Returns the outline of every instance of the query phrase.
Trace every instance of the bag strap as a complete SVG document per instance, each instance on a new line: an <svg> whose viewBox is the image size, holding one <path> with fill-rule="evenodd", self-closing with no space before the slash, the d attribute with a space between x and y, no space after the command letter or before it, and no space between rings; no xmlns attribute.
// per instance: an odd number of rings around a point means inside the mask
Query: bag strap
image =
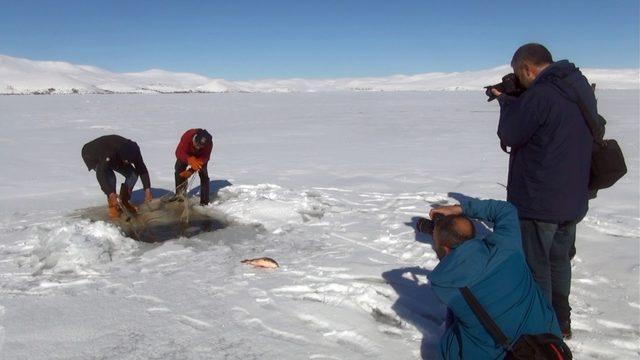
<svg viewBox="0 0 640 360"><path fill-rule="evenodd" d="M504 334L500 328L482 306L467 286L459 289L463 297L481 323L496 343L506 350L509 351L511 347L508 337Z"/></svg>
<svg viewBox="0 0 640 360"><path fill-rule="evenodd" d="M577 104L590 131L595 142L599 145L604 146L605 144L602 137L598 135L598 131L596 127L596 121L593 117L592 113L587 109L586 105L580 96L575 86L562 77L558 79L570 88L574 90L577 100L569 99L573 102Z"/></svg>

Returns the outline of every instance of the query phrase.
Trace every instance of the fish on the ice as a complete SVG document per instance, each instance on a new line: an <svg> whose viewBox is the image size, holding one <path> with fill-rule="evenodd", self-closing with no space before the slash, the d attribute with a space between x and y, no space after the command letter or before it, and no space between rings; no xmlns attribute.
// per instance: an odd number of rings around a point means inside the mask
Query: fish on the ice
<svg viewBox="0 0 640 360"><path fill-rule="evenodd" d="M279 264L273 259L268 257L260 257L262 258L246 259L241 261L241 263L243 263L254 266L254 267L269 268L278 268Z"/></svg>

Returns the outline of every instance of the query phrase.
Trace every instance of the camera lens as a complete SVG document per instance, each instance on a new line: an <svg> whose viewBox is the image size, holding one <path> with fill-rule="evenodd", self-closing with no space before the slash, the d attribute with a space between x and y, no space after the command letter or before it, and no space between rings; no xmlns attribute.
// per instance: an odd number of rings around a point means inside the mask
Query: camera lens
<svg viewBox="0 0 640 360"><path fill-rule="evenodd" d="M435 224L432 220L424 218L420 218L417 223L416 226L418 231L422 233L425 233L431 235L433 234L433 232Z"/></svg>
<svg viewBox="0 0 640 360"><path fill-rule="evenodd" d="M435 227L435 224L439 221L444 218L444 214L438 213L434 214L433 219L421 218L417 221L416 226L417 230L420 232L427 234L432 235Z"/></svg>

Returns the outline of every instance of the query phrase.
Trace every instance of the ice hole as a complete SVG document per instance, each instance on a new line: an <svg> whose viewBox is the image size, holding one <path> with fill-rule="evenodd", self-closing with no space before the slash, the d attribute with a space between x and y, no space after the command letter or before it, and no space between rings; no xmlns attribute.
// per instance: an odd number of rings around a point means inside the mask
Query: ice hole
<svg viewBox="0 0 640 360"><path fill-rule="evenodd" d="M133 239L144 242L160 242L181 237L192 237L201 233L214 231L225 228L228 224L222 217L218 218L197 210L198 198L191 198L177 197L169 195L157 198L147 203L137 205L138 210L137 214L123 212L119 219L109 219L106 205L79 210L79 215L92 221L101 221L110 222L118 226L125 235Z"/></svg>

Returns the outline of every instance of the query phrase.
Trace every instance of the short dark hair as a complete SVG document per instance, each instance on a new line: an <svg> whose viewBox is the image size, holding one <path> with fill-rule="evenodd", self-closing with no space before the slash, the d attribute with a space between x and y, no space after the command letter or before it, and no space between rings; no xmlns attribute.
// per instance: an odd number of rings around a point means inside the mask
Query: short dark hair
<svg viewBox="0 0 640 360"><path fill-rule="evenodd" d="M456 247L465 241L473 239L476 235L475 228L472 221L467 216L461 215L448 215L437 221L435 232L436 230L443 245L450 247ZM460 229L465 228L467 229Z"/></svg>
<svg viewBox="0 0 640 360"><path fill-rule="evenodd" d="M545 64L549 64L553 62L552 56L548 49L542 45L537 43L529 43L522 46L516 50L511 61L511 65L515 70L523 65L525 61L529 62L536 66L544 65Z"/></svg>

